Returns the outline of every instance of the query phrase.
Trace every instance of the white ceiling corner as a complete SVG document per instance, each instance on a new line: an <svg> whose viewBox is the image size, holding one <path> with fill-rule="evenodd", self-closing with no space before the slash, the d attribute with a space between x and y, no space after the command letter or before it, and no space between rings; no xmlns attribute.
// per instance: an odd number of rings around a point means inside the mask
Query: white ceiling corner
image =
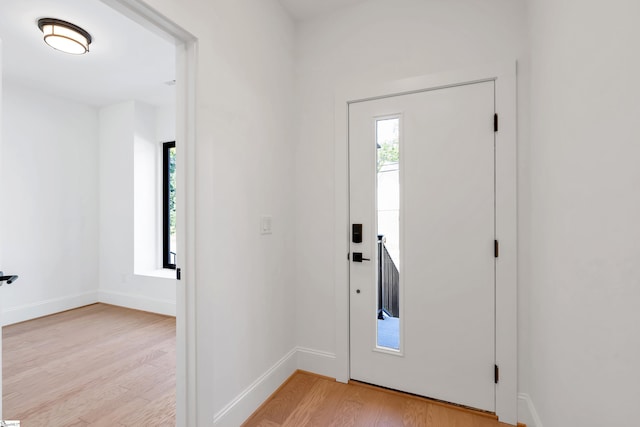
<svg viewBox="0 0 640 427"><path fill-rule="evenodd" d="M2 42L2 73L5 80L96 107L133 99L156 105L169 105L174 102L176 88L165 83L175 79L175 48L173 44L146 29L98 0L1 0L0 5L0 38ZM88 54L77 56L55 51L43 42L42 34L37 26L37 20L44 17L57 18L71 22L87 30L94 38Z"/></svg>
<svg viewBox="0 0 640 427"><path fill-rule="evenodd" d="M2 73L4 79L48 93L98 107L131 99L135 99L154 105L167 105L175 102L175 86L170 86L165 83L175 79L175 47L169 42L126 17L99 0L0 0L0 39L2 43ZM55 51L43 42L41 33L37 26L37 20L43 17L50 17L65 20L80 26L89 32L93 38L89 53L81 56L69 55ZM294 19L299 21L312 19L367 0L278 0Z"/></svg>

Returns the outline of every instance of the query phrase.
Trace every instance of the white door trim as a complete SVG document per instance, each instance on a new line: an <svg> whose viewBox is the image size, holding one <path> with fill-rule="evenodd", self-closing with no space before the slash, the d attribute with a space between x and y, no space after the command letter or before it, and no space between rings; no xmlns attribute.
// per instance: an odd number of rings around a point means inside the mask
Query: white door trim
<svg viewBox="0 0 640 427"><path fill-rule="evenodd" d="M195 235L195 201L196 99L197 38L183 28L168 19L142 0L100 0L106 4L152 31L176 43L176 146L180 151L180 166L177 170L177 191L182 195L178 199L178 209L180 213L177 219L177 227L180 231L177 236L178 252L180 256L179 266L182 271L182 277L176 287L176 344L177 348L176 385L176 425L179 427L196 426L196 358Z"/></svg>
<svg viewBox="0 0 640 427"><path fill-rule="evenodd" d="M517 421L517 197L516 72L516 62L509 62L377 84L356 84L337 91L335 102L335 139L334 154L335 176L335 210L334 214L336 342L336 379L345 383L350 379L349 364L349 266L347 258L349 250L349 213L348 104L355 102L490 80L495 80L495 106L499 119L499 129L496 135L496 236L500 243L500 255L496 263L496 362L500 371L500 380L496 387L496 413L501 421L515 425Z"/></svg>

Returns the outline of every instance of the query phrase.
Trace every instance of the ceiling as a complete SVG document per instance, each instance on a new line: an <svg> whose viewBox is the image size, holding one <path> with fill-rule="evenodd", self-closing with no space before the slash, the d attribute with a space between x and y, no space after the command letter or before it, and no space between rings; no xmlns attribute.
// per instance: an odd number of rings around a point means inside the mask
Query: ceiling
<svg viewBox="0 0 640 427"><path fill-rule="evenodd" d="M146 102L152 105L171 105L175 98L175 87L167 84L175 79L175 48L172 43L149 31L98 0L0 0L0 39L2 43L2 72L4 80L97 107L133 99ZM44 43L41 32L37 26L37 20L43 17L56 18L71 22L87 30L93 38L89 53L79 56L67 54L54 50Z"/></svg>
<svg viewBox="0 0 640 427"><path fill-rule="evenodd" d="M175 80L175 48L173 44L122 15L99 0L0 0L0 39L2 43L2 76L5 81L33 88L40 91L97 107L133 99L156 105L170 105L175 102L175 86L166 84ZM89 54L78 56L66 54L54 50L43 42L41 33L37 26L37 20L44 17L56 18L71 22L85 29L93 36ZM308 20L366 0L279 0L296 21Z"/></svg>
<svg viewBox="0 0 640 427"><path fill-rule="evenodd" d="M319 16L328 14L332 12L367 0L279 0L282 5L287 9L294 19L300 21L311 19Z"/></svg>

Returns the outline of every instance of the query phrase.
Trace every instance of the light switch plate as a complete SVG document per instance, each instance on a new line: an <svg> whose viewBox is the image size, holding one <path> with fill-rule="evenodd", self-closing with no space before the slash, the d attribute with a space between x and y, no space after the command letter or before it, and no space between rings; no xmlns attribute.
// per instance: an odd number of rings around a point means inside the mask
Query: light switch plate
<svg viewBox="0 0 640 427"><path fill-rule="evenodd" d="M272 234L272 217L270 216L262 216L261 219L261 234Z"/></svg>

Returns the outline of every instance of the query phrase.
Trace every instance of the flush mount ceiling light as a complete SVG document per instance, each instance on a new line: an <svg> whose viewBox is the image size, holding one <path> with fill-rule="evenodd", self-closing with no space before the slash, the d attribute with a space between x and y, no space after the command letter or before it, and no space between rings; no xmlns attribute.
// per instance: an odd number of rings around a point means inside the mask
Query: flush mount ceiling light
<svg viewBox="0 0 640 427"><path fill-rule="evenodd" d="M38 26L44 35L44 41L53 48L71 54L80 55L88 52L92 37L87 31L71 23L57 19L51 18L43 18L38 21Z"/></svg>

